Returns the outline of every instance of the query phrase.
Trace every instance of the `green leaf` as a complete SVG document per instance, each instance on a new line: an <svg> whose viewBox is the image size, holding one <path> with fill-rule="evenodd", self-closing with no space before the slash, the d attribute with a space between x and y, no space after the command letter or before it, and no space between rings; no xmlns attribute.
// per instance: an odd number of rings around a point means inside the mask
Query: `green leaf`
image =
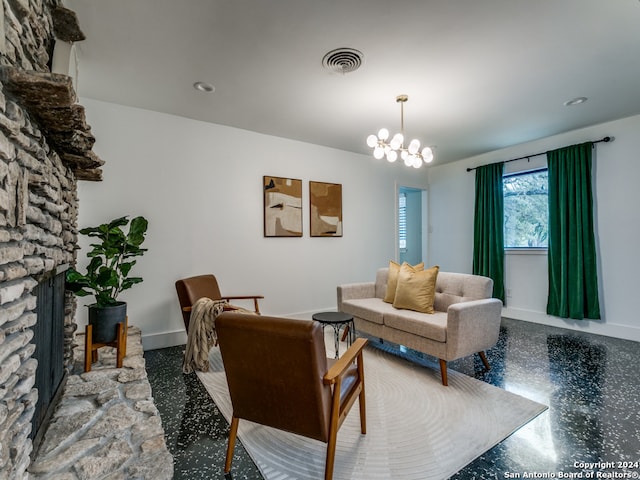
<svg viewBox="0 0 640 480"><path fill-rule="evenodd" d="M121 272L124 277L127 277L131 269L136 263L135 259L134 261L130 262L124 262L120 264Z"/></svg>
<svg viewBox="0 0 640 480"><path fill-rule="evenodd" d="M77 290L73 291L74 294L80 297L88 296L92 293L86 290L82 289L81 290Z"/></svg>
<svg viewBox="0 0 640 480"><path fill-rule="evenodd" d="M89 236L94 236L98 235L102 232L101 231L100 227L89 227L78 230L81 234Z"/></svg>
<svg viewBox="0 0 640 480"><path fill-rule="evenodd" d="M132 278L127 278L123 280L121 288L121 290L125 290L130 288L135 284L141 283L144 280L140 277L130 277Z"/></svg>
<svg viewBox="0 0 640 480"><path fill-rule="evenodd" d="M148 250L134 246L129 246L127 250L124 254L123 257L127 258L137 256L141 256Z"/></svg>
<svg viewBox="0 0 640 480"><path fill-rule="evenodd" d="M96 278L96 285L104 287L116 287L118 284L118 276L115 270L111 269L107 267L104 267L100 269Z"/></svg>
<svg viewBox="0 0 640 480"><path fill-rule="evenodd" d="M143 243L148 226L148 221L144 217L140 216L135 218L131 221L128 237L128 242L129 244L137 247Z"/></svg>
<svg viewBox="0 0 640 480"><path fill-rule="evenodd" d="M74 269L69 269L66 273L66 281L69 282L74 283L82 279L85 279L86 277L78 272Z"/></svg>
<svg viewBox="0 0 640 480"><path fill-rule="evenodd" d="M118 301L106 292L100 292L100 293L96 295L96 303L100 306L106 306L114 304Z"/></svg>
<svg viewBox="0 0 640 480"><path fill-rule="evenodd" d="M110 230L127 225L129 223L128 220L128 216L124 216L113 220L107 225L107 229Z"/></svg>

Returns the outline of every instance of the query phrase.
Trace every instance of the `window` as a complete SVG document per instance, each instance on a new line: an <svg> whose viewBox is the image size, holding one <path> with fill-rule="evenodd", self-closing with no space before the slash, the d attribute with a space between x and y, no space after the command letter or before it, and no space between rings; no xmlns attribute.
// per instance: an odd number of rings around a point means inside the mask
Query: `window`
<svg viewBox="0 0 640 480"><path fill-rule="evenodd" d="M400 193L398 199L399 210L398 215L398 234L399 250L406 250L407 221L406 208L406 196L404 193Z"/></svg>
<svg viewBox="0 0 640 480"><path fill-rule="evenodd" d="M548 243L548 169L542 169L523 173L504 175L503 180L504 208L504 248L547 248Z"/></svg>

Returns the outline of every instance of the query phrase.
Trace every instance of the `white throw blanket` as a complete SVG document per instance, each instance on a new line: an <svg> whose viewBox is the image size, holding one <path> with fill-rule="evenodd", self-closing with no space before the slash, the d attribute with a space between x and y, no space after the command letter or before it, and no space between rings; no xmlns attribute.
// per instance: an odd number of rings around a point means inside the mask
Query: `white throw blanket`
<svg viewBox="0 0 640 480"><path fill-rule="evenodd" d="M215 320L219 314L223 312L227 303L225 300L214 300L204 297L196 301L192 308L190 316L189 325L188 336L183 364L183 372L187 374L195 370L207 372L209 369L209 351L211 347L217 344L217 337L215 329Z"/></svg>

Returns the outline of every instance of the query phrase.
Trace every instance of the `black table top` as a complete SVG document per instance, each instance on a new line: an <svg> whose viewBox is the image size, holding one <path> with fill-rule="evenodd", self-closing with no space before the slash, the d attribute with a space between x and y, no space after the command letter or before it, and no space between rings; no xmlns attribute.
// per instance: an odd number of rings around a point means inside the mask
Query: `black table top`
<svg viewBox="0 0 640 480"><path fill-rule="evenodd" d="M353 321L353 316L342 312L320 312L312 315L312 319L319 322L328 324L333 323L341 323Z"/></svg>

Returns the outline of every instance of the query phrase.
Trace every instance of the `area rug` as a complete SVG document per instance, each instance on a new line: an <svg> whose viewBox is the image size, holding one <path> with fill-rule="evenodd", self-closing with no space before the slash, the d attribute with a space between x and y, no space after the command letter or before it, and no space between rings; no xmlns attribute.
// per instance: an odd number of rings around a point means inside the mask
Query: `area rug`
<svg viewBox="0 0 640 480"><path fill-rule="evenodd" d="M367 420L367 435L360 435L358 406L354 405L338 433L334 475L335 480L355 480L396 479L411 480L446 479L545 410L545 406L449 369L449 387L442 386L436 364L429 368L403 359L372 346L366 346L364 355ZM238 436L265 479L317 480L324 477L326 444L240 419ZM198 372L199 378L226 419L230 421L232 409L219 349L213 348L210 353L210 372ZM333 337L327 336L327 356L333 356Z"/></svg>

